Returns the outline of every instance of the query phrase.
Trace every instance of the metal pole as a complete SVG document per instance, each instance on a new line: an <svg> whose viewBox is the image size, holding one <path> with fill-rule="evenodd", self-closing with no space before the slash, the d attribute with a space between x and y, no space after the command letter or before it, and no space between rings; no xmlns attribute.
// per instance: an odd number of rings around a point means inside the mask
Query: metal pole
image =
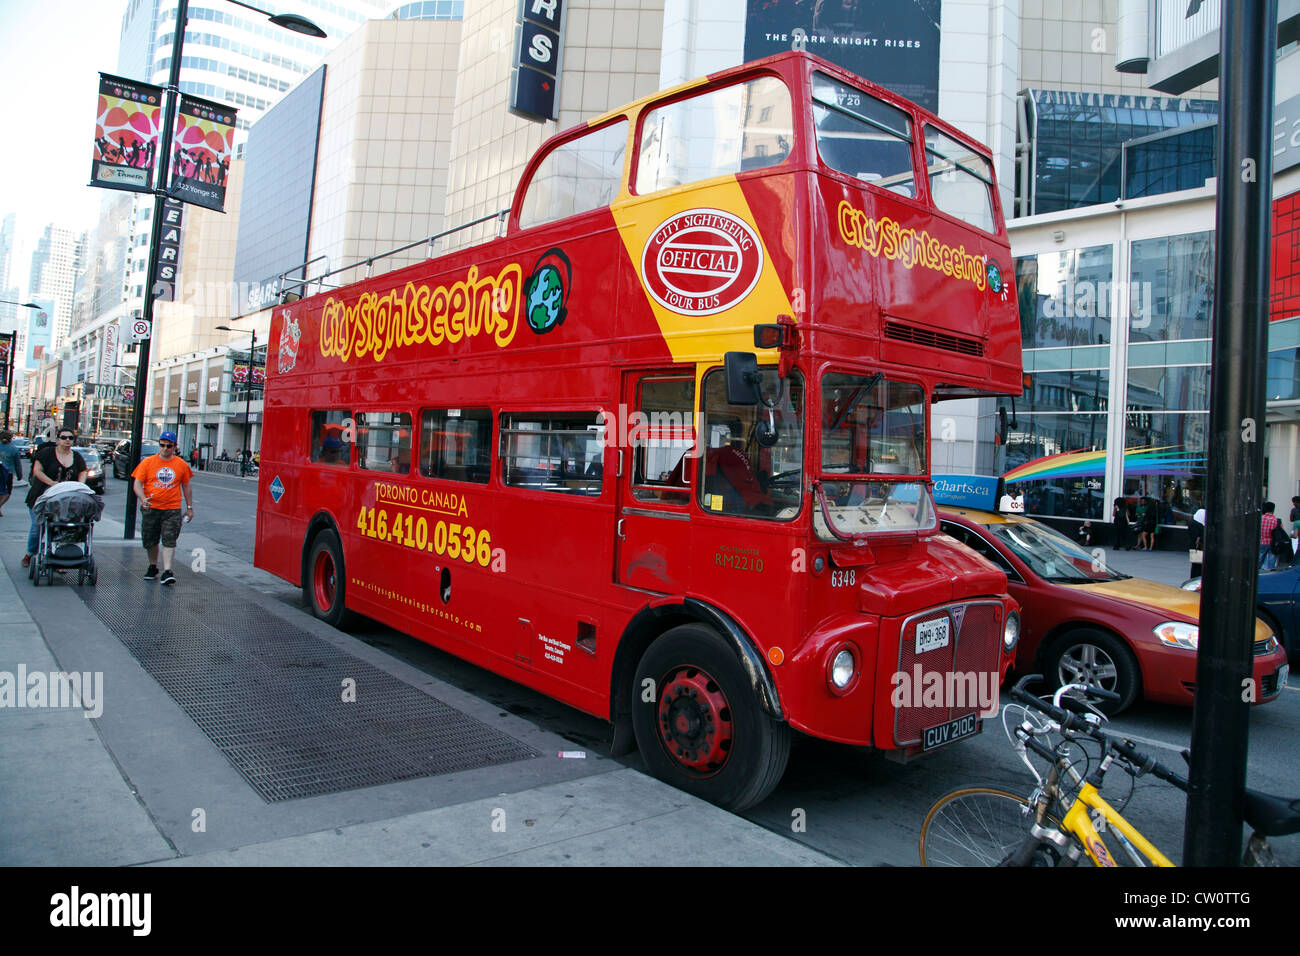
<svg viewBox="0 0 1300 956"><path fill-rule="evenodd" d="M153 332L155 287L158 277L158 265L167 183L171 162L171 142L179 98L179 84L184 33L188 18L188 0L177 0L177 10L160 144L158 171L155 194L142 318L148 324L150 337L141 341L137 358L130 459L128 478L140 461L144 422L144 408L149 370L150 343ZM137 499L129 490L125 496L124 539L133 539L135 532Z"/></svg>
<svg viewBox="0 0 1300 956"><path fill-rule="evenodd" d="M1206 539L1191 746L1190 784L1184 834L1184 864L1192 866L1235 866L1240 860L1250 701L1261 693L1251 682L1262 490L1265 429L1270 200L1272 156L1271 130L1276 52L1277 0L1239 0L1222 5L1215 283L1206 510Z"/></svg>

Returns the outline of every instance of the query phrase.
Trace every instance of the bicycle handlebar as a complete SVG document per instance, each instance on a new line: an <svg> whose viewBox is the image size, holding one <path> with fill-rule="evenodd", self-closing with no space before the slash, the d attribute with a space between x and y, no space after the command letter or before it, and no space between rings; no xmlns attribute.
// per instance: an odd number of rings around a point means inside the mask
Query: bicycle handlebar
<svg viewBox="0 0 1300 956"><path fill-rule="evenodd" d="M1130 739L1111 736L1092 723L1035 696L1024 689L1026 685L1042 679L1041 675L1026 675L1009 691L1009 696L1017 702L1042 712L1051 718L1065 731L1080 733L1093 738L1112 750L1130 765L1135 775L1139 776L1149 773L1172 784L1185 792L1189 789L1187 780L1138 749ZM1034 746L1026 739L1026 745L1048 760L1056 760L1056 755L1040 745ZM1087 688L1088 692L1111 697L1116 696L1099 689Z"/></svg>

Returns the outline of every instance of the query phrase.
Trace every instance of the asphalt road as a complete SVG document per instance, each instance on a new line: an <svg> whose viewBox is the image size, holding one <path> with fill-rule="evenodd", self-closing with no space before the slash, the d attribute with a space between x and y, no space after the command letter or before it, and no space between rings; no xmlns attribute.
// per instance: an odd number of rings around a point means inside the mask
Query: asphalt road
<svg viewBox="0 0 1300 956"><path fill-rule="evenodd" d="M968 785L992 785L1028 795L1035 782L1013 751L998 721L989 721L979 736L960 742L905 766L860 749L803 738L797 739L784 780L767 800L744 815L751 821L849 863L866 866L916 866L920 828L930 806L946 792ZM352 632L357 639L382 649L513 714L532 721L588 750L607 752L608 726L599 721L372 621L364 621ZM1278 701L1253 709L1247 785L1275 794L1300 795L1300 763L1294 759L1294 743L1300 736L1300 684L1295 677ZM1135 782L1116 768L1107 775L1103 795L1175 862L1181 860L1186 797L1169 785L1148 777ZM251 563L255 530L255 481L199 473L194 484L196 515L191 529L214 540ZM1160 760L1175 769L1184 766L1179 752L1190 744L1191 710L1141 702L1112 722L1110 728L1133 738ZM1272 841L1279 862L1300 866L1300 835ZM110 480L108 509L119 516L124 506L125 482ZM287 603L300 604L297 590L286 585L276 596ZM623 762L640 769L640 760L634 753Z"/></svg>

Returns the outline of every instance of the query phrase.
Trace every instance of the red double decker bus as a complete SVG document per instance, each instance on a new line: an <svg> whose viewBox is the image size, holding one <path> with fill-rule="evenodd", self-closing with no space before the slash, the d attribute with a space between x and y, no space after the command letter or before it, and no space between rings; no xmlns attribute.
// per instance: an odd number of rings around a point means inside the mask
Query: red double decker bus
<svg viewBox="0 0 1300 956"><path fill-rule="evenodd" d="M666 781L734 810L759 802L781 778L793 732L910 756L978 731L980 709L963 680L996 688L1010 661L1020 622L1001 572L938 532L929 479L930 403L948 398L1020 392L1020 336L1008 243L988 151L927 112L812 55L789 52L656 94L550 139L527 165L500 238L276 308L271 324L255 564L299 585L316 616L334 624L358 611L614 724L615 752L639 745L649 769Z"/></svg>

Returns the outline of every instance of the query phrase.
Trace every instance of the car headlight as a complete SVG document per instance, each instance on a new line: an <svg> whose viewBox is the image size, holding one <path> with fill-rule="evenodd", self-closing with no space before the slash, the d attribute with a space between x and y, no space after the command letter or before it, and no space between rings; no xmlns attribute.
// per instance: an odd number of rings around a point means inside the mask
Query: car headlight
<svg viewBox="0 0 1300 956"><path fill-rule="evenodd" d="M1197 625L1190 624L1183 622L1170 622L1162 623L1154 628L1154 633L1162 643L1168 646L1193 650L1197 650L1199 629Z"/></svg>
<svg viewBox="0 0 1300 956"><path fill-rule="evenodd" d="M1186 581L1181 585L1181 589L1199 592L1201 589L1201 583L1202 579L1199 577L1195 577Z"/></svg>
<svg viewBox="0 0 1300 956"><path fill-rule="evenodd" d="M1009 653L1016 647L1020 638L1021 628L1020 616L1014 611L1008 614L1004 626L1004 633L1003 637L1004 647L1004 652Z"/></svg>

